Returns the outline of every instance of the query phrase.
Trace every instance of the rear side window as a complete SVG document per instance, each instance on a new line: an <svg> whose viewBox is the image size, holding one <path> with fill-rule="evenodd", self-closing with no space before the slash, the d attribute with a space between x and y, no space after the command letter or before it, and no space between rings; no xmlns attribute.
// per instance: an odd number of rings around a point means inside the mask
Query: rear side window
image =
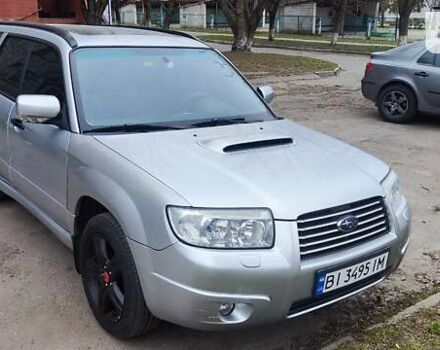
<svg viewBox="0 0 440 350"><path fill-rule="evenodd" d="M428 51L423 55L422 55L418 61L419 64L432 65L434 65L435 64L436 56L437 55L430 51Z"/></svg>
<svg viewBox="0 0 440 350"><path fill-rule="evenodd" d="M31 44L28 40L12 37L7 37L2 45L0 49L0 93L14 99L18 96L25 63Z"/></svg>

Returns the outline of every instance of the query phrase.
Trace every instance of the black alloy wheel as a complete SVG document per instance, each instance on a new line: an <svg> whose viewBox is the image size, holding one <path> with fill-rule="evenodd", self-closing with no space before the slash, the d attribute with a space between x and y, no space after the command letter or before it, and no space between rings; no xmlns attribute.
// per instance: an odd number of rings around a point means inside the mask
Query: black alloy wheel
<svg viewBox="0 0 440 350"><path fill-rule="evenodd" d="M147 307L132 254L123 230L114 217L107 212L94 217L87 224L80 242L80 266L84 288L89 304L99 324L108 332L116 337L124 339L135 337L150 332L158 325L159 320L153 316Z"/></svg>

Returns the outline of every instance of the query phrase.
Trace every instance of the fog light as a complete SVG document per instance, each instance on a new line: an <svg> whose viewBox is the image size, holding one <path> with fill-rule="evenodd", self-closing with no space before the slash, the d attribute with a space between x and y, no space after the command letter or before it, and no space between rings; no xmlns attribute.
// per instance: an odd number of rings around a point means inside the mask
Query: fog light
<svg viewBox="0 0 440 350"><path fill-rule="evenodd" d="M220 305L219 310L219 314L224 317L231 315L235 308L235 304L233 303L224 303Z"/></svg>

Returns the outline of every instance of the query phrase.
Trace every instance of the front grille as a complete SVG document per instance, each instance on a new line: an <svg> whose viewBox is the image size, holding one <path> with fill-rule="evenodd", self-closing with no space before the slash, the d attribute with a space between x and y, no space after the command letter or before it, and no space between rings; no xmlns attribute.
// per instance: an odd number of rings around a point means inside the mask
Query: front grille
<svg viewBox="0 0 440 350"><path fill-rule="evenodd" d="M389 222L386 208L382 196L372 198L340 206L322 210L306 214L299 216L297 220L299 236L301 258L304 259L326 254L351 247L355 245L360 244L389 232ZM357 228L351 232L341 232L337 226L338 221L349 215L357 216L358 224Z"/></svg>

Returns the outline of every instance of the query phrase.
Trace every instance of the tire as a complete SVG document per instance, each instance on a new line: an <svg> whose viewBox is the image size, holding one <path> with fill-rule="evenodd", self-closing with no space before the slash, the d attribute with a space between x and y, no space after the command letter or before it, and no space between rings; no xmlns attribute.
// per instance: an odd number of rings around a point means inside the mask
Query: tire
<svg viewBox="0 0 440 350"><path fill-rule="evenodd" d="M417 99L413 91L407 86L400 84L394 84L383 89L379 95L377 104L380 113L383 119L390 122L399 123L407 123L414 119L417 112Z"/></svg>
<svg viewBox="0 0 440 350"><path fill-rule="evenodd" d="M5 200L9 198L7 195L0 191L0 201L1 201Z"/></svg>
<svg viewBox="0 0 440 350"><path fill-rule="evenodd" d="M80 241L80 265L85 293L94 315L100 325L109 333L117 338L124 339L136 337L152 331L160 321L152 315L146 305L132 254L122 229L114 217L107 212L93 217L86 226Z"/></svg>

